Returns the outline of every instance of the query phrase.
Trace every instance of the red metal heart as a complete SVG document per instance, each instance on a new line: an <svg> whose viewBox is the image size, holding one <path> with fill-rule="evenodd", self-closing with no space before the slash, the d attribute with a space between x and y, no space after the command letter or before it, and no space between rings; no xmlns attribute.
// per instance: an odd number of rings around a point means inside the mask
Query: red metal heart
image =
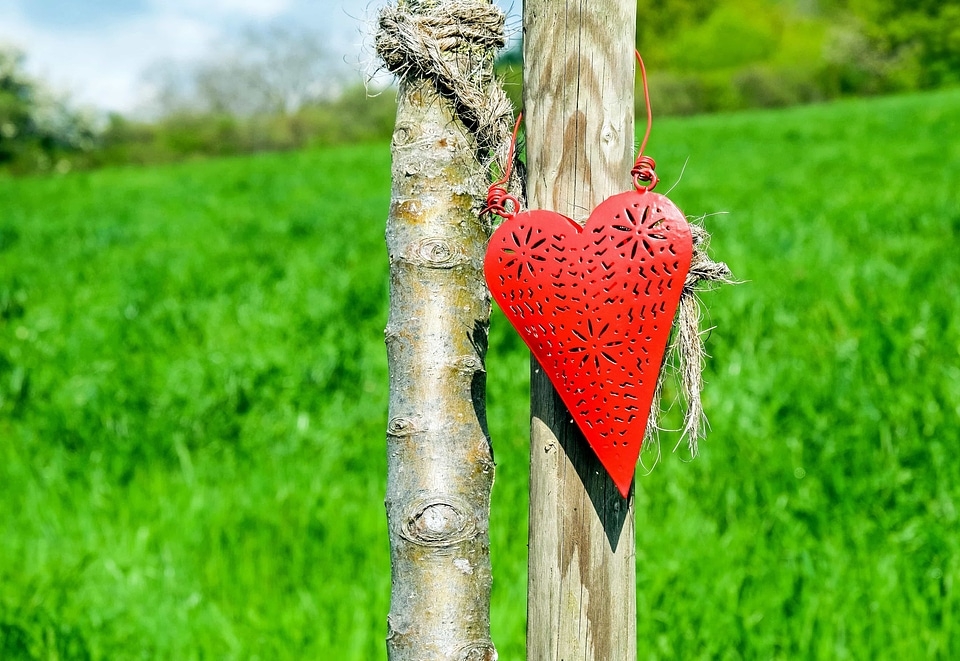
<svg viewBox="0 0 960 661"><path fill-rule="evenodd" d="M485 278L495 300L534 354L622 495L626 498L634 474L666 345L692 255L691 231L681 211L665 196L651 192L631 191L608 198L594 210L583 229L571 219L551 211L537 210L520 213L501 224L490 239L484 263Z"/></svg>

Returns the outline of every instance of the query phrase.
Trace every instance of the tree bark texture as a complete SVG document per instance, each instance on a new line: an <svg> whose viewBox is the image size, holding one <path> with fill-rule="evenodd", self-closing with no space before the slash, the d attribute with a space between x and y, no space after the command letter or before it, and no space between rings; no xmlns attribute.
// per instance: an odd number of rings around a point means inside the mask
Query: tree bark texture
<svg viewBox="0 0 960 661"><path fill-rule="evenodd" d="M489 504L495 468L485 418L485 358L490 308L482 267L488 233L478 218L478 203L486 192L486 170L476 162L476 144L429 81L402 81L392 149L392 198L386 231L390 268L390 306L386 337L390 382L387 440L388 466L386 505L391 553L392 588L387 641L388 657L394 661L468 660L480 661L497 659L488 628L491 575L488 532Z"/></svg>
<svg viewBox="0 0 960 661"><path fill-rule="evenodd" d="M569 659L602 661L636 659L636 582L633 489L628 500L622 498L535 359L531 359L531 489L529 535L528 622L527 658L533 661ZM524 96L529 209L551 209L583 223L597 204L610 195L630 190L634 142L633 122L635 2L619 0L576 1L526 0L524 4Z"/></svg>

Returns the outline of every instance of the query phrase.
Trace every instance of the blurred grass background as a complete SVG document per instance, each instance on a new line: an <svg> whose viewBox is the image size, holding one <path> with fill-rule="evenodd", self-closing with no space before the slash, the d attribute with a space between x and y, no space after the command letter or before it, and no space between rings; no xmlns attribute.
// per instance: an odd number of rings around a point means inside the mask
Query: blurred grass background
<svg viewBox="0 0 960 661"><path fill-rule="evenodd" d="M0 179L0 659L383 659L390 570L384 517L387 264L382 234L390 190L388 145L375 143L135 169L111 168L51 178ZM648 151L657 158L664 191L684 173L670 196L690 216L708 215L714 257L728 262L743 284L703 294L711 327L705 405L713 427L695 462L670 453L675 437L665 436L659 465L637 480L639 658L960 659L960 419L960 259L960 91L951 91L657 121ZM527 493L528 353L498 311L494 314L488 362L488 415L498 463L490 530L494 573L492 628L501 659L524 656Z"/></svg>

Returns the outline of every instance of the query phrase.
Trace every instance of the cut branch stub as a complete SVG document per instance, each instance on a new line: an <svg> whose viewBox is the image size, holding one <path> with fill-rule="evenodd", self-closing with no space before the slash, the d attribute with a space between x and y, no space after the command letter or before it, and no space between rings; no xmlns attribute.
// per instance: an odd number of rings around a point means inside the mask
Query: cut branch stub
<svg viewBox="0 0 960 661"><path fill-rule="evenodd" d="M584 228L557 212L538 210L521 213L502 224L490 239L484 266L486 281L498 304L534 354L622 495L627 496L643 440L666 345L692 257L692 233L682 213L667 198L656 193L632 191L608 198L593 211Z"/></svg>

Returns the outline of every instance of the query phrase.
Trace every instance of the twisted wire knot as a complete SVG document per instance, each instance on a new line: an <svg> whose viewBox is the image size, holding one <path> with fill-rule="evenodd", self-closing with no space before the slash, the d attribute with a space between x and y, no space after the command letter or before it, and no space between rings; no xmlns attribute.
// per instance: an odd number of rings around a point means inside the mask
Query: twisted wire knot
<svg viewBox="0 0 960 661"><path fill-rule="evenodd" d="M515 196L509 194L507 190L503 187L503 182L499 182L490 186L487 197L487 205L481 213L493 213L505 219L513 218L516 214L520 207L520 203ZM510 209L506 205L511 204Z"/></svg>
<svg viewBox="0 0 960 661"><path fill-rule="evenodd" d="M643 192L654 189L659 181L659 177L655 173L656 164L653 158L641 154L637 159L634 166L631 170L635 187L638 191Z"/></svg>

